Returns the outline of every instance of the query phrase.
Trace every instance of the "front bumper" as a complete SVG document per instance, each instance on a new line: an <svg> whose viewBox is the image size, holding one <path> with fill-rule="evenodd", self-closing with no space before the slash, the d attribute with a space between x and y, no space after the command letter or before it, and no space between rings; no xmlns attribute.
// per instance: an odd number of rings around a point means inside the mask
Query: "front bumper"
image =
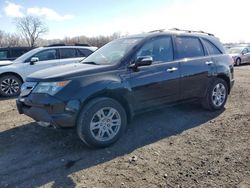
<svg viewBox="0 0 250 188"><path fill-rule="evenodd" d="M21 97L17 99L16 103L18 111L20 114L24 114L30 117L36 121L40 121L49 123L54 126L59 127L74 127L76 122L76 118L80 107L80 102L74 100L67 102L66 103L56 98L46 94L30 94L29 96L25 98L21 98Z"/></svg>

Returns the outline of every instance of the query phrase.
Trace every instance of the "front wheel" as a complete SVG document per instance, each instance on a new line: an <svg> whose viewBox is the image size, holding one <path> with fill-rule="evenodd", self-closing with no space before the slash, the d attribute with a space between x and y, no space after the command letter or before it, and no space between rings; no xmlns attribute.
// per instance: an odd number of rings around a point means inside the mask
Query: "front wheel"
<svg viewBox="0 0 250 188"><path fill-rule="evenodd" d="M91 147L106 147L116 142L120 138L122 134L125 130L127 122L127 118L126 113L123 107L116 101L110 98L97 98L88 103L83 109L80 114L78 119L77 126L77 132L81 140Z"/></svg>
<svg viewBox="0 0 250 188"><path fill-rule="evenodd" d="M1 77L0 78L0 95L6 97L11 97L16 96L20 94L20 90L21 88L22 82L17 76L13 75L5 75Z"/></svg>
<svg viewBox="0 0 250 188"><path fill-rule="evenodd" d="M219 78L218 77L208 89L208 91L206 97L202 100L203 107L209 110L220 110L225 107L224 106L227 100L228 94L228 86L225 80Z"/></svg>

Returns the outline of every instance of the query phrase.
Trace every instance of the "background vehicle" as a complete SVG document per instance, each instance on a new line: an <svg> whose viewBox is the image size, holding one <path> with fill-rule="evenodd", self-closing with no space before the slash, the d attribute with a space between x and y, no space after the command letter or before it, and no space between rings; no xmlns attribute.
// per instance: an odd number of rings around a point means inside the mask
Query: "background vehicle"
<svg viewBox="0 0 250 188"><path fill-rule="evenodd" d="M230 54L234 60L234 64L237 66L238 66L245 63L249 63L250 61L250 47L243 47L239 46L241 47L235 47L231 48L228 50L228 54Z"/></svg>
<svg viewBox="0 0 250 188"><path fill-rule="evenodd" d="M0 95L9 97L14 96L19 94L21 86L25 79L28 75L37 71L56 66L79 62L80 61L92 53L97 49L96 47L78 46L60 46L54 45L50 47L42 47L34 49L24 54L18 58L11 64L4 66L0 66Z"/></svg>
<svg viewBox="0 0 250 188"><path fill-rule="evenodd" d="M161 31L127 37L116 40L102 47L80 63L76 65L61 66L56 69L52 68L45 71L40 71L28 77L22 88L21 94L17 102L19 113L28 115L44 126L76 127L79 136L88 146L105 147L118 140L126 128L126 124L136 114L184 101L191 100L200 100L205 108L212 110L219 110L223 108L234 82L233 73L233 60L225 51L218 39L211 34L192 31L184 31L177 30L165 32Z"/></svg>
<svg viewBox="0 0 250 188"><path fill-rule="evenodd" d="M4 61L8 60L10 61L14 60L22 55L27 52L33 49L29 47L9 47L7 48L0 48L0 61Z"/></svg>

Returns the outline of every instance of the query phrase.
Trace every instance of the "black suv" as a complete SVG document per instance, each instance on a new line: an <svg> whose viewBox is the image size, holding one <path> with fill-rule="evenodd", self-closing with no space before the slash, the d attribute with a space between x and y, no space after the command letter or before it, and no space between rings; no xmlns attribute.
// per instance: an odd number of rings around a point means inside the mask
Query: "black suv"
<svg viewBox="0 0 250 188"><path fill-rule="evenodd" d="M76 127L78 135L87 145L95 147L105 147L117 141L124 131L128 122L137 114L167 105L192 99L200 100L204 107L210 110L219 110L223 108L234 82L233 73L233 60L225 51L218 39L211 34L177 30L179 31L156 31L145 34L136 35L114 40L98 50L78 64L67 65L40 71L28 77L22 88L21 94L17 101L17 106L20 114L25 114L31 117L43 126Z"/></svg>
<svg viewBox="0 0 250 188"><path fill-rule="evenodd" d="M33 49L30 47L9 47L7 48L0 48L0 61L7 60L14 60L22 55L27 52Z"/></svg>

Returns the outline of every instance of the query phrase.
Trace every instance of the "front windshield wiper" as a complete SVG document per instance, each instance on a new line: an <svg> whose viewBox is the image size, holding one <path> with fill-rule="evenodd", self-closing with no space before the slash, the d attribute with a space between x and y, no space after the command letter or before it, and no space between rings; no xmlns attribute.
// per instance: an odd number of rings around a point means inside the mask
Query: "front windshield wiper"
<svg viewBox="0 0 250 188"><path fill-rule="evenodd" d="M94 65L100 65L94 62L83 62L81 63Z"/></svg>

